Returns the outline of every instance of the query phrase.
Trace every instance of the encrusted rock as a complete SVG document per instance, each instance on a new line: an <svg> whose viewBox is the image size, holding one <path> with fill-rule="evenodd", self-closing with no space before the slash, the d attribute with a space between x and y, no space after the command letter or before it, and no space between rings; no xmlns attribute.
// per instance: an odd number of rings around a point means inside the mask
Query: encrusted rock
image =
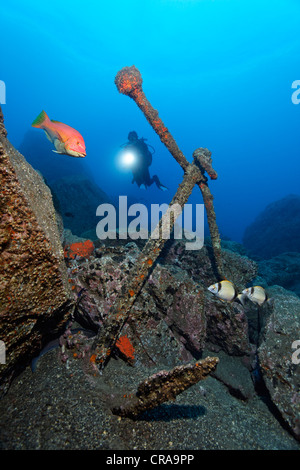
<svg viewBox="0 0 300 470"><path fill-rule="evenodd" d="M174 360L190 360L192 356L187 351L200 351L203 346L205 327L205 318L203 314L203 303L199 299L200 290L183 272L181 280L179 274L169 272L166 267L162 267L158 264L132 308L132 312L128 324L124 327L124 332L132 342L136 352L135 358L151 365L158 360L158 356L163 355L168 366L174 366ZM100 328L104 328L107 320L111 314L111 310L120 295L128 275L140 252L135 243L130 243L126 246L110 247L97 250L96 256L85 261L69 260L69 273L74 289L74 298L82 292L80 301L75 313L76 319L87 327L96 331ZM188 287L190 291L188 295L191 300L184 305L182 296ZM180 291L174 296L176 288ZM199 297L191 297L197 293ZM179 305L185 309L180 311ZM187 320L183 319L185 312Z"/></svg>
<svg viewBox="0 0 300 470"><path fill-rule="evenodd" d="M225 385L232 396L245 401L251 399L255 394L254 386L249 369L252 369L253 364L245 363L243 358L238 357L226 354L222 351L218 351L219 364L216 370L211 375Z"/></svg>
<svg viewBox="0 0 300 470"><path fill-rule="evenodd" d="M168 266L161 266L159 263L155 268L147 285L147 290L152 298L154 299L157 307L161 313L161 315L180 344L182 344L186 350L196 354L203 350L206 337L206 318L204 308L204 292L203 288L190 279L186 272L174 267Z"/></svg>
<svg viewBox="0 0 300 470"><path fill-rule="evenodd" d="M223 350L229 354L242 356L251 354L248 333L248 322L242 306L237 303L223 302L209 292L206 287L213 281L213 271L207 249L203 248L202 255L185 251L188 261L184 263L184 256L180 260L172 257L159 259L168 263L156 263L151 274L132 308L128 326L124 331L128 336L136 349L136 360L150 359L143 353L144 348L155 363L158 354L168 354L170 344L180 349L180 360L190 361L193 356L198 358L205 347L215 351ZM107 316L111 314L111 310L122 290L125 282L140 252L136 244L132 242L124 246L108 246L96 249L95 256L86 261L70 260L69 272L73 285L74 297L82 292L81 299L76 312L77 320L95 331L105 326ZM242 279L249 279L244 270L248 265L247 259L233 253L224 252L224 259L237 279L239 266ZM255 274L250 261L250 273ZM161 342L164 348L161 352ZM172 363L167 364L172 367Z"/></svg>
<svg viewBox="0 0 300 470"><path fill-rule="evenodd" d="M50 190L44 183L41 177L12 146L2 133L0 137L0 181L1 187L0 220L0 338L6 345L6 364L0 367L0 382L5 392L12 376L35 355L40 348L45 337L63 325L69 312L70 294L62 247L60 242Z"/></svg>
<svg viewBox="0 0 300 470"><path fill-rule="evenodd" d="M206 347L211 350L217 352L221 349L231 355L243 356L251 354L251 347L249 342L248 325L247 317L242 306L235 302L231 303L222 301L216 298L209 298L206 303L207 328Z"/></svg>
<svg viewBox="0 0 300 470"><path fill-rule="evenodd" d="M207 347L215 351L223 350L229 354L240 355L249 354L251 349L249 344L248 323L243 307L239 304L235 302L231 303L222 301L208 291L207 287L217 281L216 274L214 271L210 246L204 246L201 250L189 251L185 250L183 243L180 241L172 244L164 254L164 267L171 265L181 269L179 272L186 272L197 286L202 289L205 294L203 305L206 321L206 337L205 342ZM257 268L256 263L244 256L229 250L222 250L223 264L226 277L234 283L240 293L245 287L257 274Z"/></svg>
<svg viewBox="0 0 300 470"><path fill-rule="evenodd" d="M300 330L300 299L294 294L277 285L269 289L269 293L272 297L274 302L274 308L272 313L269 317L264 332L264 339L258 350L260 365L265 383L270 393L271 398L279 410L283 418L289 426L297 438L300 440L300 365L295 363L292 356L294 352L292 345L294 341L300 340L299 334Z"/></svg>
<svg viewBox="0 0 300 470"><path fill-rule="evenodd" d="M186 271L198 283L206 287L218 281L213 264L213 255L209 238L205 243L204 247L200 250L186 250L185 245L183 241L178 241L167 246L164 253L163 263L177 266ZM222 254L224 269L224 273L226 278L233 282L237 289L241 292L249 282L250 282L256 277L258 268L256 263L247 257L229 249L223 249Z"/></svg>
<svg viewBox="0 0 300 470"><path fill-rule="evenodd" d="M286 289L294 291L300 297L300 253L296 252L286 252L267 260L260 260L258 263L259 268L258 275L262 278L266 285L280 285Z"/></svg>
<svg viewBox="0 0 300 470"><path fill-rule="evenodd" d="M0 135L4 137L8 136L7 135L7 132L5 128L4 121L4 119L1 107L0 108Z"/></svg>
<svg viewBox="0 0 300 470"><path fill-rule="evenodd" d="M90 237L97 240L96 231L96 226L100 219L96 215L96 210L99 205L105 203L111 203L109 196L91 179L84 175L73 175L58 179L50 184L51 189L57 198L59 206L59 210L63 219L64 227L72 231L74 235L86 237L84 233L90 231Z"/></svg>

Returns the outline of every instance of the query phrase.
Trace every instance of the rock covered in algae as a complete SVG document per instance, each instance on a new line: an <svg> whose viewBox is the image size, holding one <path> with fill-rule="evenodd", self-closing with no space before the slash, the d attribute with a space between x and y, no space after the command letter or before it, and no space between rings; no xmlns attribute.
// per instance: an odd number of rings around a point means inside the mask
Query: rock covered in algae
<svg viewBox="0 0 300 470"><path fill-rule="evenodd" d="M6 391L12 377L17 371L18 367L28 363L41 347L45 335L62 325L68 312L68 306L70 294L62 247L60 242L50 190L44 183L41 177L13 147L2 132L0 136L0 178L1 182L0 229L0 245L1 249L0 260L0 338L5 343L6 353L6 364L1 365L0 376L2 391Z"/></svg>
<svg viewBox="0 0 300 470"><path fill-rule="evenodd" d="M185 273L175 268L172 272L158 264L132 308L129 323L124 330L134 344L137 358L150 363L157 362L159 355L163 352L171 361L167 366L174 367L173 358L174 353L173 348L180 349L182 359L190 360L192 356L188 352L199 352L204 345L206 323L203 308L203 292ZM108 247L96 250L96 257L91 256L87 261L69 260L69 274L74 288L73 292L74 298L82 291L81 299L75 313L76 319L87 327L96 331L100 328L105 328L107 319L112 315L111 310L120 295L130 271L141 251L133 241L125 246ZM133 330L138 334L138 338ZM147 352L145 357L145 348Z"/></svg>
<svg viewBox="0 0 300 470"><path fill-rule="evenodd" d="M263 279L264 284L263 287L278 285L293 291L300 297L300 253L296 252L287 252L271 258L267 260L259 260L258 263L259 269L258 276Z"/></svg>
<svg viewBox="0 0 300 470"><path fill-rule="evenodd" d="M170 371L161 371L150 376L139 385L135 396L127 398L123 403L112 408L112 412L117 415L136 419L142 413L170 400L175 400L178 395L201 380L205 379L216 367L219 361L217 357L208 357L193 364L189 364L177 366Z"/></svg>
<svg viewBox="0 0 300 470"><path fill-rule="evenodd" d="M0 135L4 137L8 136L7 135L7 133L4 123L4 119L1 107L0 108Z"/></svg>
<svg viewBox="0 0 300 470"><path fill-rule="evenodd" d="M56 180L50 184L51 189L57 199L61 215L63 219L64 228L72 231L73 235L84 236L83 233L90 231L93 233L93 239L97 239L96 228L99 219L96 215L96 211L98 206L105 203L112 203L108 195L92 180L84 175L76 175L66 176Z"/></svg>
<svg viewBox="0 0 300 470"><path fill-rule="evenodd" d="M300 340L299 334L300 330L300 299L294 294L277 285L268 290L269 294L272 298L274 303L274 307L272 312L267 321L264 332L264 337L258 351L258 355L263 377L273 402L296 437L300 442L300 365L297 361L298 354L292 355L297 352L292 346L294 342Z"/></svg>
<svg viewBox="0 0 300 470"><path fill-rule="evenodd" d="M156 364L159 354L168 355L171 359L175 353L168 352L174 347L181 350L177 360L190 361L193 356L198 358L205 347L217 352L222 349L229 354L240 356L248 355L252 352L249 342L247 318L241 304L221 302L206 289L214 280L214 274L208 251L205 247L197 253L184 252L184 243L174 242L174 248L168 251L169 256L161 257L155 265L132 309L129 321L124 330L132 342L136 351L135 358L147 364L149 360L149 355ZM107 246L96 249L95 254L85 261L70 260L69 271L75 296L83 292L76 314L78 321L94 331L105 327L107 319L111 314L111 309L122 291L127 278L141 251L134 241L123 246ZM225 265L230 264L230 268L237 278L240 269L240 279L250 279L250 274L246 277L247 260L238 255L224 251ZM172 359L166 362L170 368L175 365ZM148 353L145 357L144 349ZM252 268L251 273L256 273ZM150 365L154 364L150 359Z"/></svg>

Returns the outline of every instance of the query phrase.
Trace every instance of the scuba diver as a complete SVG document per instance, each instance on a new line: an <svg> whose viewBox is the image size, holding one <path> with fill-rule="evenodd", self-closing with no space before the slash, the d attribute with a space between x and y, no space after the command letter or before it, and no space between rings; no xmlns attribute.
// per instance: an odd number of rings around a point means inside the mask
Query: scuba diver
<svg viewBox="0 0 300 470"><path fill-rule="evenodd" d="M149 172L149 167L152 163L152 156L156 150L150 145L146 145L144 137L139 139L137 134L134 130L128 133L128 143L121 145L124 149L124 156L126 156L127 165L129 166L133 174L132 185L135 181L139 188L141 187L145 189L155 183L157 187L161 190L167 190L168 188L161 183L157 175L154 175L151 179ZM148 147L151 147L153 151L152 154Z"/></svg>

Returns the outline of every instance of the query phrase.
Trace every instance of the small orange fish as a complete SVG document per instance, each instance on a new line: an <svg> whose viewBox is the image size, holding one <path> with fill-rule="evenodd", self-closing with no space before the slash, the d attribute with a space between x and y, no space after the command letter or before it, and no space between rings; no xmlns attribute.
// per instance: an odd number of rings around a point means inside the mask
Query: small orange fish
<svg viewBox="0 0 300 470"><path fill-rule="evenodd" d="M44 130L48 139L53 143L56 149L52 152L69 155L75 157L86 157L86 150L84 140L80 133L71 127L58 121L50 120L46 113L43 110L32 123L32 127L40 128Z"/></svg>

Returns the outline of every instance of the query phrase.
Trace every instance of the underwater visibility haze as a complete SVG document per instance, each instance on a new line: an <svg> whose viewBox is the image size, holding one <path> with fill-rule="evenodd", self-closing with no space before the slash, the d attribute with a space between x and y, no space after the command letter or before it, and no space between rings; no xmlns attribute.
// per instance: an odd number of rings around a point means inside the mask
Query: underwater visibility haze
<svg viewBox="0 0 300 470"><path fill-rule="evenodd" d="M180 449L300 449L300 365L293 353L300 345L300 131L300 3L295 0L120 0L104 2L71 0L44 2L17 0L0 4L1 33L0 102L10 147L3 132L0 149L3 168L1 212L3 222L0 351L2 342L12 366L4 373L5 383L1 409L2 416L0 448L90 448L131 450ZM197 176L195 186L177 195L177 203L205 204L207 219L203 235L212 239L200 252L184 250L180 242L167 248L161 240L154 243L102 243L95 237L97 221L96 210L99 204L118 204L119 196L127 196L129 204L169 204L193 161L193 152L201 147L210 150L212 159ZM128 76L116 75L125 70L141 74L144 98L139 87L130 95ZM29 399L51 379L50 405L41 397L35 408ZM128 153L125 166L121 162L125 150L136 149L144 159L143 168L134 168L134 157ZM160 381L168 381L163 401L146 393ZM31 418L12 419L11 398ZM44 428L27 436L27 429L38 421L42 413ZM30 354L24 345L30 335L36 364L30 369ZM97 373L105 363L114 348L117 352L100 377ZM5 322L21 337L12 344ZM19 218L20 190L25 196L21 212L30 220ZM174 405L161 404L186 389ZM70 412L68 418L59 416L57 402ZM79 427L70 438L68 431L68 419ZM52 194L36 175L26 162L41 173ZM72 400L79 403L83 392L88 399L73 409ZM170 154L175 139L178 159ZM23 366L23 386L17 379ZM141 398L132 398L138 385ZM153 115L145 96L159 115ZM65 375L72 385L66 392ZM28 203L35 216L24 210ZM28 254L23 248L32 239ZM196 383L211 373L201 386ZM105 406L94 398L99 393ZM15 148L27 159L20 160ZM61 424L56 429L54 415ZM55 219L59 228L50 227ZM179 430L184 421L187 431Z"/></svg>
<svg viewBox="0 0 300 470"><path fill-rule="evenodd" d="M152 203L161 202L163 196L154 188L142 195L131 183L131 173L124 174L116 164L116 154L132 129L156 148L151 171L162 177L173 195L183 174L136 106L117 91L114 82L115 74L124 66L134 65L142 72L145 92L189 161L198 146L210 148L219 179L213 186L216 210L221 233L237 241L241 241L244 230L266 205L289 194L299 194L299 107L292 103L292 82L298 79L299 53L298 19L300 6L297 1L266 1L210 0L196 1L190 0L92 2L69 1L59 2L54 0L49 8L38 2L15 2L0 6L3 43L1 58L1 78L6 84L5 120L11 141L18 149L29 131L31 140L38 138L31 129L31 123L42 109L53 119L69 124L84 136L87 148L87 156L84 167L90 170L98 184L109 194L132 194L136 199L145 198ZM63 174L81 171L81 163L54 156L46 142L44 161L39 164L47 170L46 178L55 179ZM195 189L192 201L198 201L199 195ZM170 196L163 194L164 202L169 202Z"/></svg>

